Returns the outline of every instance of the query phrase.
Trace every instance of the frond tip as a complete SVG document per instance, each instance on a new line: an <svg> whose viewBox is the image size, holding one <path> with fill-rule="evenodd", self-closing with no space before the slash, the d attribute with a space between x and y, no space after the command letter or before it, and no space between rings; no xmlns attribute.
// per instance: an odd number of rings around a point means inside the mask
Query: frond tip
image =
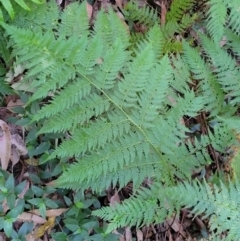
<svg viewBox="0 0 240 241"><path fill-rule="evenodd" d="M240 238L240 232L238 228L240 223L239 211L240 203L240 186L238 181L234 184L229 181L229 187L222 183L221 182L220 187L216 185L211 186L205 182L202 184L198 182L193 183L193 185L186 183L180 185L174 188L167 191L168 195L172 198L176 198L181 205L188 208L192 208L192 213L196 215L204 214L204 218L209 218L210 228L215 235L219 235L224 232L227 232L227 236L225 238L226 241L239 240Z"/></svg>

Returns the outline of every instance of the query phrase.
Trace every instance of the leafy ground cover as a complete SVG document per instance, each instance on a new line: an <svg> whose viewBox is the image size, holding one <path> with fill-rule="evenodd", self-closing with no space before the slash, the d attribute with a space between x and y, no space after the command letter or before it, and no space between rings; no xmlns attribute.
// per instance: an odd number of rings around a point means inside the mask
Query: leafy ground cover
<svg viewBox="0 0 240 241"><path fill-rule="evenodd" d="M23 80L29 70L23 65L18 63L18 58L14 54L12 40L4 32L4 28L1 28L0 45L0 79L1 83L0 134L0 156L2 169L0 173L0 228L3 240L113 240L139 240L197 240L204 239L209 240L211 235L209 222L213 226L213 219L206 218L200 213L194 216L191 211L193 207L183 208L179 214L174 214L162 223L152 223L148 225L119 228L110 233L106 232L109 225L102 219L92 215L92 211L107 206L114 206L129 198L134 190L132 182L119 189L110 187L106 190L96 194L91 189L74 191L57 187L53 185L57 178L75 162L74 158L56 158L46 163L46 158L65 140L71 138L71 133L67 131L59 133L43 133L36 135L45 127L46 119L35 122L31 120L40 113L41 107L52 99L54 93L49 93L45 98L32 100L39 93L37 89L30 89ZM186 1L183 9L188 9L187 13L183 10L177 13L171 1L138 2L132 5L122 1L111 2L104 1L90 2L86 5L87 17L92 29L96 24L97 18L96 16L100 9L107 9L112 6L131 36L133 42L143 38L152 22L157 21L163 26L165 36L163 52L178 56L183 50L183 44L178 40L184 37L189 40L189 45L184 45L195 58L196 52L190 50L193 45L198 52L202 48L199 37L193 29L197 28L198 32L205 32L206 27L212 33L220 45L224 46L227 40L221 36L221 29L216 30L213 26L205 26L201 21L206 17L202 11L205 7L206 1ZM189 174L194 179L204 179L211 180L211 184L227 183L228 179L238 176L238 168L232 169L232 164L238 155L238 146L234 144L225 147L224 154L215 146L207 145L203 148L210 156L211 162ZM224 106L220 101L230 97L224 96L219 92L217 100L205 102L209 111L199 111L197 117L185 116L179 121L191 129L192 138L210 134L209 129L217 125L216 120L209 121L209 116L217 113L238 116L238 106ZM13 8L1 2L3 15L2 21L15 23L19 26L31 26L31 22L24 21L24 11L29 10L33 22L35 18L47 29L51 23L54 29L57 25L47 14L45 20L37 14L41 11L45 9L40 7L40 1L29 1L28 8L21 2L20 6L16 5L16 1L11 1ZM199 90L195 81L200 74L196 71L193 75L194 82L188 84L195 93L210 91L211 86ZM151 4L150 11L142 10L135 18L134 13L139 6L143 6ZM57 1L58 6L63 12L72 1ZM237 103L238 94L226 84L224 87L231 90L229 96ZM52 17L55 13L54 1L50 2L48 10ZM194 64L194 59L186 55L185 58L189 65ZM150 186L152 180L145 179L142 185L146 187ZM174 100L170 99L167 107L174 110ZM230 45L234 42L235 35L231 34L232 38ZM179 94L183 87L179 81ZM238 54L238 46L232 46ZM176 177L177 181L181 183L181 177ZM185 19L180 19L184 11ZM142 16L141 21L137 21L138 16ZM221 234L224 238L228 230ZM182 186L182 193L187 192ZM214 101L219 101L218 107ZM199 65L193 67L198 70ZM221 190L227 192L222 186ZM217 193L222 193L217 188ZM228 145L232 141L231 136ZM231 52L233 56L238 55ZM178 70L184 68L179 66ZM212 96L208 95L210 101ZM129 15L124 11L128 10Z"/></svg>

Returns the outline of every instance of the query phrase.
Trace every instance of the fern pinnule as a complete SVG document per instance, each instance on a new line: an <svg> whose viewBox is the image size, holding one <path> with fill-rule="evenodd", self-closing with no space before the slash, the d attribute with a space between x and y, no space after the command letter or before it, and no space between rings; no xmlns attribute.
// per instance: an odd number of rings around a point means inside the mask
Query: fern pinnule
<svg viewBox="0 0 240 241"><path fill-rule="evenodd" d="M147 85L147 81L149 77L149 70L153 67L154 63L154 55L151 44L150 44L146 47L140 52L138 54L134 59L131 64L128 68L128 72L125 74L124 72L124 79L118 83L118 90L115 92L110 94L110 97L113 98L116 103L121 107L127 107L127 108L135 106L138 98L138 92L142 91L145 87Z"/></svg>
<svg viewBox="0 0 240 241"><path fill-rule="evenodd" d="M138 7L137 3L135 3L131 1L132 2L127 3L124 9L125 16L126 20L131 21L137 21L149 27L151 27L155 25L159 20L157 13L154 9L148 6L145 6L141 8Z"/></svg>
<svg viewBox="0 0 240 241"><path fill-rule="evenodd" d="M46 117L49 117L61 112L71 107L75 104L76 104L80 101L85 97L90 94L91 88L91 84L84 79L80 78L76 78L76 80L72 82L65 86L63 90L62 89L61 94L57 94L54 98L49 104L45 106L34 116L34 120L37 121ZM35 97L34 94L33 97ZM30 98L33 99L35 98Z"/></svg>
<svg viewBox="0 0 240 241"><path fill-rule="evenodd" d="M94 116L98 117L97 116L103 113L108 110L110 105L108 99L106 99L100 96L92 94L91 97L88 98L81 101L77 104L73 105L70 109L65 109L64 114L65 112L65 116L60 113L59 113L51 117L45 121L45 123L38 133L42 133L47 132L45 133L54 132L59 132L68 130L72 130L79 124L83 124L88 121Z"/></svg>
<svg viewBox="0 0 240 241"><path fill-rule="evenodd" d="M116 229L123 227L126 225L130 226L135 225L139 228L144 224L148 225L150 224L161 223L169 217L175 212L174 207L173 203L171 199L167 199L164 190L169 187L159 184L153 183L149 189L145 188L141 188L136 194L129 199L124 201L120 204L117 204L113 206L103 208L99 210L93 211L93 214L107 221L110 221L110 225L108 227L107 232L111 232Z"/></svg>
<svg viewBox="0 0 240 241"><path fill-rule="evenodd" d="M163 52L165 41L166 43L166 39L165 39L163 34L161 30L157 24L155 24L149 31L147 35L148 42L150 42L152 43L152 47L154 52L156 61L160 59L163 56L164 52Z"/></svg>
<svg viewBox="0 0 240 241"><path fill-rule="evenodd" d="M217 78L217 80L221 85L224 91L230 96L231 96L231 103L238 103L240 100L239 96L240 86L240 72L239 68L236 63L236 59L230 56L228 52L223 49L219 46L219 47L212 41L205 36L201 35L201 42L206 54L209 58L214 68L213 70Z"/></svg>
<svg viewBox="0 0 240 241"><path fill-rule="evenodd" d="M80 4L76 2L67 6L61 14L60 16L61 22L59 23L58 34L58 35L67 37L76 36L81 37L87 35L89 35L89 22L88 18L87 11L85 11L86 7L86 3Z"/></svg>
<svg viewBox="0 0 240 241"><path fill-rule="evenodd" d="M115 115L109 116L106 119L98 120L95 122L87 125L87 126L80 129L76 129L72 134L71 139L63 142L51 155L48 159L52 159L57 156L61 158L66 157L84 155L87 151L91 151L97 148L104 148L105 145L111 142L111 140L115 140L120 137L124 135L129 133L130 129L130 123L127 118L122 116L115 113Z"/></svg>
<svg viewBox="0 0 240 241"><path fill-rule="evenodd" d="M159 117L159 110L163 109L166 105L165 100L168 92L169 84L172 80L172 68L169 60L166 55L160 62L161 63L156 63L155 67L150 71L149 77L151 80L151 84L147 85L144 90L139 93L139 107L131 111L133 112L129 115L140 128L153 128L155 120Z"/></svg>
<svg viewBox="0 0 240 241"><path fill-rule="evenodd" d="M233 32L239 36L240 34L240 30L239 32L240 27L239 10L240 6L240 2L238 0L226 1L228 0L223 0L223 1L225 4L227 9L229 9L228 22L228 24L231 28Z"/></svg>
<svg viewBox="0 0 240 241"><path fill-rule="evenodd" d="M190 71L188 67L184 62L182 57L178 54L175 55L177 56L173 56L172 55L171 60L173 67L173 80L170 84L173 89L173 90L183 93L187 90L189 89L189 84L192 83Z"/></svg>
<svg viewBox="0 0 240 241"><path fill-rule="evenodd" d="M94 67L96 64L98 59L101 58L101 57L103 53L103 44L100 42L99 35L95 34L97 35L93 35L92 38L88 40L88 44L86 49L82 51L79 51L79 55L76 56L76 58L75 62L79 63L75 68L78 73L84 76L90 75L94 73Z"/></svg>
<svg viewBox="0 0 240 241"><path fill-rule="evenodd" d="M101 177L105 177L111 173L118 178L119 171L131 168L136 166L135 160L140 163L146 159L144 158L148 155L149 149L149 144L141 135L137 134L129 134L119 138L117 141L113 141L103 148L96 151L91 152L91 156L87 155L81 158L78 163L71 166L66 173L61 176L57 182L64 183L65 186L77 181L82 183L86 185L92 186L92 183L97 181ZM132 178L138 180L140 177L143 182L142 175L134 177L130 175L127 179L128 183ZM124 178L117 180L122 187L125 183ZM90 170L94 174L91 178L88 174ZM105 185L100 188L103 189L107 187ZM75 175L77 170L78 174L79 175ZM68 173L72 173L70 177ZM81 166L81 169L78 168Z"/></svg>
<svg viewBox="0 0 240 241"><path fill-rule="evenodd" d="M224 94L222 90L221 86L217 81L216 77L212 74L212 72L210 68L200 56L198 50L194 49L188 44L186 42L182 45L184 46L184 50L183 57L186 63L189 67L189 69L193 74L193 78L198 81L198 94L205 97L207 108L206 110L211 110L212 115L217 115L222 109L222 108L224 101Z"/></svg>
<svg viewBox="0 0 240 241"><path fill-rule="evenodd" d="M102 57L102 62L99 66L98 75L95 76L94 84L100 89L104 90L108 90L113 88L117 83L120 79L119 72L124 68L122 67L128 63L129 58L129 54L126 50L126 46L124 46L121 42L117 41L113 44L113 45L109 47L108 51L105 52Z"/></svg>
<svg viewBox="0 0 240 241"><path fill-rule="evenodd" d="M179 34L184 32L188 28L196 21L196 17L195 15L191 16L188 14L184 15L183 15L180 23L174 19L171 19L162 27L161 28L166 39L175 37L174 36L174 34Z"/></svg>
<svg viewBox="0 0 240 241"><path fill-rule="evenodd" d="M229 187L228 187L222 183L219 188L216 184L212 187L205 182L204 184L196 183L196 182L191 185L188 183L181 184L176 187L167 190L169 197L177 199L180 204L188 208L193 208L192 213L196 215L204 214L203 218L209 218L210 226L211 230L216 236L222 234L220 233L226 232L227 234L224 240L229 241L235 240L239 240L240 236L240 233L238 228L240 220L238 213L239 208L240 204L239 200L240 187L238 182L235 184L229 182ZM190 192L193 195L189 195Z"/></svg>
<svg viewBox="0 0 240 241"><path fill-rule="evenodd" d="M59 18L59 9L58 7L53 0L52 0L47 4L36 4L36 2L32 1L28 1L27 3L31 11L27 11L17 4L15 4L14 9L14 10L17 14L15 15L14 19L10 19L9 17L5 16L4 17L6 21L4 22L7 22L17 27L28 29L33 29L33 28L38 32L44 32L42 33L49 31L51 28L51 30L57 26Z"/></svg>
<svg viewBox="0 0 240 241"><path fill-rule="evenodd" d="M195 0L183 0L185 1L179 0L173 0L170 7L170 11L167 12L167 16L166 17L167 21L172 20L178 21L182 19L186 12L192 8L195 3Z"/></svg>
<svg viewBox="0 0 240 241"><path fill-rule="evenodd" d="M123 46L128 47L129 45L129 34L128 25L127 27L123 20L121 20L119 16L110 8L109 10L108 8L108 14L105 14L102 10L97 16L97 18L94 27L94 31L98 36L100 43L107 43L103 45L105 49L104 48L104 52L108 50L108 46L109 47L117 41L121 42Z"/></svg>
<svg viewBox="0 0 240 241"><path fill-rule="evenodd" d="M210 6L208 11L208 15L207 28L208 30L215 42L219 42L222 37L223 36L225 27L227 14L227 10L226 6L222 0L221 1L217 0L211 0L210 2Z"/></svg>
<svg viewBox="0 0 240 241"><path fill-rule="evenodd" d="M229 29L228 28L225 32L227 41L226 40L226 44L230 49L231 47L231 49L238 60L240 57L240 40L239 36Z"/></svg>

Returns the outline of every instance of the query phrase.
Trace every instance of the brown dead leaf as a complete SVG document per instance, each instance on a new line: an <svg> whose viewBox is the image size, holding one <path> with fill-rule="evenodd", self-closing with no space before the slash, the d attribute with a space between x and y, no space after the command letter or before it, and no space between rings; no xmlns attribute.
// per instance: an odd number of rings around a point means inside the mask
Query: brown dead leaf
<svg viewBox="0 0 240 241"><path fill-rule="evenodd" d="M186 233L182 230L182 226L178 217L174 217L176 218L171 218L167 220L168 225L170 225L173 230L177 233L179 233L184 237L186 237Z"/></svg>
<svg viewBox="0 0 240 241"><path fill-rule="evenodd" d="M121 203L120 198L117 191L116 190L115 188L115 193L110 199L110 206L115 206L115 203L120 203L120 201Z"/></svg>
<svg viewBox="0 0 240 241"><path fill-rule="evenodd" d="M38 238L42 237L46 231L48 231L52 229L53 226L54 228L55 222L55 217L49 217L46 223L45 223L39 227L36 233L35 237Z"/></svg>
<svg viewBox="0 0 240 241"><path fill-rule="evenodd" d="M15 134L11 135L11 141L12 145L14 145L15 146L17 151L20 156L22 155L26 155L28 152L28 151L22 138L19 134Z"/></svg>
<svg viewBox="0 0 240 241"><path fill-rule="evenodd" d="M2 213L5 214L9 209L9 207L7 203L6 198L2 203Z"/></svg>
<svg viewBox="0 0 240 241"><path fill-rule="evenodd" d="M125 240L128 241L132 241L132 233L130 228L128 227L126 227L125 230Z"/></svg>
<svg viewBox="0 0 240 241"><path fill-rule="evenodd" d="M123 1L121 0L116 0L116 5L121 9L123 9Z"/></svg>
<svg viewBox="0 0 240 241"><path fill-rule="evenodd" d="M143 233L139 228L137 231L137 241L143 241Z"/></svg>
<svg viewBox="0 0 240 241"><path fill-rule="evenodd" d="M54 209L48 210L46 212L46 217L55 217L60 216L60 215L68 210L68 208L62 208L58 209ZM35 209L30 211L32 212L31 213L38 215L40 215L39 210Z"/></svg>
<svg viewBox="0 0 240 241"><path fill-rule="evenodd" d="M119 237L119 241L126 241L123 235L118 232L118 231L115 230L111 233L117 234Z"/></svg>
<svg viewBox="0 0 240 241"><path fill-rule="evenodd" d="M51 182L45 184L46 186L50 186L54 187L56 185L55 181L51 181Z"/></svg>
<svg viewBox="0 0 240 241"><path fill-rule="evenodd" d="M8 104L7 105L7 109L12 112L14 112L14 107L23 106L24 104L21 99L17 99L16 101L14 100L10 100Z"/></svg>
<svg viewBox="0 0 240 241"><path fill-rule="evenodd" d="M43 224L47 222L47 220L37 215L31 213L25 212L24 212L18 216L17 219L21 221L28 221L28 222L32 221L37 224Z"/></svg>
<svg viewBox="0 0 240 241"><path fill-rule="evenodd" d="M38 166L39 164L39 160L35 158L31 157L33 158L31 158L24 160L25 163L32 166Z"/></svg>
<svg viewBox="0 0 240 241"><path fill-rule="evenodd" d="M25 194L28 190L30 185L29 181L26 181L26 182L25 186L23 190L18 196L19 198L23 199L23 198Z"/></svg>
<svg viewBox="0 0 240 241"><path fill-rule="evenodd" d="M56 0L57 4L60 5L61 5L63 0Z"/></svg>
<svg viewBox="0 0 240 241"><path fill-rule="evenodd" d="M86 8L89 22L90 22L92 17L93 11L93 6L87 2L86 3Z"/></svg>
<svg viewBox="0 0 240 241"><path fill-rule="evenodd" d="M20 155L18 153L15 146L11 148L11 154L10 158L12 163L12 167L18 163L20 159Z"/></svg>
<svg viewBox="0 0 240 241"><path fill-rule="evenodd" d="M11 154L11 135L7 123L2 120L0 120L0 157L1 165L3 170L6 170L8 166Z"/></svg>
<svg viewBox="0 0 240 241"><path fill-rule="evenodd" d="M2 232L0 232L0 241L7 241L8 239L6 235Z"/></svg>

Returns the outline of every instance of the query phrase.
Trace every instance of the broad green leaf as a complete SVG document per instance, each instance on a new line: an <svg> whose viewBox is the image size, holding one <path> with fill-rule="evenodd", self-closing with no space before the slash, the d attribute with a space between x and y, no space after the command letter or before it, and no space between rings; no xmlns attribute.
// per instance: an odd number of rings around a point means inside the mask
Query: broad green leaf
<svg viewBox="0 0 240 241"><path fill-rule="evenodd" d="M12 19L14 18L14 10L10 1L8 0L0 0L0 2L6 10Z"/></svg>
<svg viewBox="0 0 240 241"><path fill-rule="evenodd" d="M6 187L8 191L13 191L14 189L15 183L13 175L11 174L7 180L5 185L5 189Z"/></svg>
<svg viewBox="0 0 240 241"><path fill-rule="evenodd" d="M0 217L0 230L3 229L4 223L4 217Z"/></svg>
<svg viewBox="0 0 240 241"><path fill-rule="evenodd" d="M4 22L4 19L3 14L1 8L0 10L0 24Z"/></svg>
<svg viewBox="0 0 240 241"><path fill-rule="evenodd" d="M67 206L71 206L72 204L72 203L71 199L66 196L64 196L64 200Z"/></svg>
<svg viewBox="0 0 240 241"><path fill-rule="evenodd" d="M33 223L25 222L21 227L18 232L19 235L23 236L31 232L33 227Z"/></svg>
<svg viewBox="0 0 240 241"><path fill-rule="evenodd" d="M28 200L28 202L36 206L38 206L42 201L42 199L40 198L35 198Z"/></svg>
<svg viewBox="0 0 240 241"><path fill-rule="evenodd" d="M19 214L21 214L24 208L25 202L23 199L19 199L17 202L17 205L7 213L7 217L12 219L16 219Z"/></svg>
<svg viewBox="0 0 240 241"><path fill-rule="evenodd" d="M64 220L65 225L67 228L73 232L74 232L79 228L79 224L77 220L69 218L68 218Z"/></svg>
<svg viewBox="0 0 240 241"><path fill-rule="evenodd" d="M43 142L38 146L31 152L31 156L38 155L43 153L48 150L49 150L50 146L50 143L48 142ZM30 152L29 155L30 157Z"/></svg>
<svg viewBox="0 0 240 241"><path fill-rule="evenodd" d="M26 180L22 182L17 185L14 189L16 193L16 194L20 194L23 190L26 184Z"/></svg>
<svg viewBox="0 0 240 241"><path fill-rule="evenodd" d="M40 215L44 218L46 217L46 205L44 203L40 203L39 206L39 211Z"/></svg>
<svg viewBox="0 0 240 241"><path fill-rule="evenodd" d="M10 237L12 233L13 228L12 225L13 220L12 219L8 219L4 221L4 231L7 237Z"/></svg>
<svg viewBox="0 0 240 241"><path fill-rule="evenodd" d="M30 0L35 3L40 4L44 3L44 0Z"/></svg>
<svg viewBox="0 0 240 241"><path fill-rule="evenodd" d="M33 192L35 195L41 197L39 196L43 196L44 192L41 188L38 187L33 185L31 188Z"/></svg>
<svg viewBox="0 0 240 241"><path fill-rule="evenodd" d="M8 205L10 209L14 208L15 204L16 198L15 194L12 193L7 196L7 200L6 200Z"/></svg>
<svg viewBox="0 0 240 241"><path fill-rule="evenodd" d="M65 233L61 232L56 232L58 233L54 233L53 232L52 237L54 240L62 241L66 241L67 239L67 235Z"/></svg>
<svg viewBox="0 0 240 241"><path fill-rule="evenodd" d="M50 208L56 208L59 206L56 204L57 203L48 198L45 198L44 201L45 201L45 205Z"/></svg>
<svg viewBox="0 0 240 241"><path fill-rule="evenodd" d="M5 187L5 179L2 173L0 171L0 188Z"/></svg>
<svg viewBox="0 0 240 241"><path fill-rule="evenodd" d="M30 11L30 9L23 0L16 0L14 1L18 4L24 9L28 11Z"/></svg>

